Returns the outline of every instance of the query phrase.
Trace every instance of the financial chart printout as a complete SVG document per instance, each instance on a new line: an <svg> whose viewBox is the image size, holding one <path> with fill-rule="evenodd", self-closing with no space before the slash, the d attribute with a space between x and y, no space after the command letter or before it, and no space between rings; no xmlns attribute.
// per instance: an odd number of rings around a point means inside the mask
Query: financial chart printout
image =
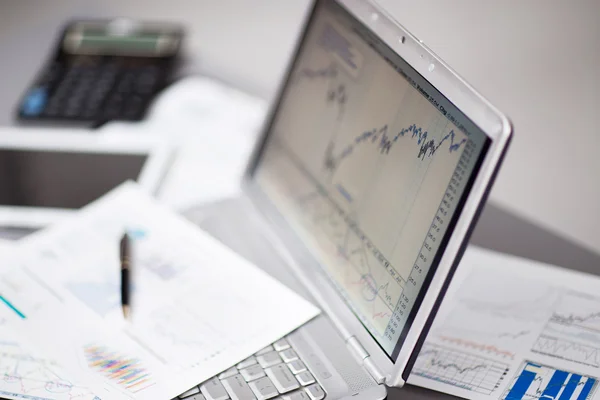
<svg viewBox="0 0 600 400"><path fill-rule="evenodd" d="M600 278L537 262L470 246L461 261L461 266L455 275L408 379L409 384L421 386L471 400L598 400L600 370Z"/></svg>
<svg viewBox="0 0 600 400"><path fill-rule="evenodd" d="M385 351L393 358L404 329L408 326L420 292L426 289L428 273L471 177L485 151L487 137L401 59L382 44L372 41L338 5L326 4L317 10L292 71L271 127L271 133L256 173L258 182L284 216L319 259L329 277L353 311Z"/></svg>

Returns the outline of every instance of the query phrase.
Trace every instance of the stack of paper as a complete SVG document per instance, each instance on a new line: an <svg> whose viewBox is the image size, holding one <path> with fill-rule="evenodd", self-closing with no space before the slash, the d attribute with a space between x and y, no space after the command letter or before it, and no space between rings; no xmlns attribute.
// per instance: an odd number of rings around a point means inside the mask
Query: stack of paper
<svg viewBox="0 0 600 400"><path fill-rule="evenodd" d="M172 398L247 357L298 327L319 313L316 308L191 224L157 204L129 183L116 189L65 223L32 236L6 255L0 252L0 292L4 305L0 319L7 328L0 331L0 352L11 356L0 357L0 372L16 371L0 384L0 394L8 398L45 399L101 398L120 399L165 399ZM129 323L122 318L120 303L119 239L126 230L134 239L133 320Z"/></svg>
<svg viewBox="0 0 600 400"><path fill-rule="evenodd" d="M531 400L535 399L588 400L597 397L600 373L600 278L514 257L471 247L465 254L457 278L453 283L409 378L409 383L470 399Z"/></svg>

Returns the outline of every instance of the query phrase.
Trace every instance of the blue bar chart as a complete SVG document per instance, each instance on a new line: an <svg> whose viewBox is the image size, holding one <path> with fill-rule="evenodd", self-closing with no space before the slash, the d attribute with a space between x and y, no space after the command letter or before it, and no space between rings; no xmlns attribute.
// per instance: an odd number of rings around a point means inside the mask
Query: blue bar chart
<svg viewBox="0 0 600 400"><path fill-rule="evenodd" d="M586 400L591 399L598 385L598 380L595 378L567 371L555 369L551 367L528 361L521 366L519 374L514 379L512 384L501 399L506 400L538 399L545 400Z"/></svg>

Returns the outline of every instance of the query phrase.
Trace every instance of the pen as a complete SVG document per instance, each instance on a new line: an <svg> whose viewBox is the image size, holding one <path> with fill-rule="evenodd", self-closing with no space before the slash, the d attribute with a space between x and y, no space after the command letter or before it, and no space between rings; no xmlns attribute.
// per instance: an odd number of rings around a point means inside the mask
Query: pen
<svg viewBox="0 0 600 400"><path fill-rule="evenodd" d="M130 315L130 285L131 251L130 236L125 232L120 241L120 254L121 276L121 302L123 314L126 319L128 319Z"/></svg>

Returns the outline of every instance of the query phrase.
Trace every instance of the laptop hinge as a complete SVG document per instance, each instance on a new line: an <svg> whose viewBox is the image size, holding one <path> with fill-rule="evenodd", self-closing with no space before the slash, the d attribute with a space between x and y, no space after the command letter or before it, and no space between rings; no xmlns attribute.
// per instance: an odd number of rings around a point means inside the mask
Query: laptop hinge
<svg viewBox="0 0 600 400"><path fill-rule="evenodd" d="M359 364L361 364L365 369L378 384L383 384L385 381L385 377L378 369L373 362L368 353L360 343L355 336L350 336L346 341L348 349L349 347L350 352Z"/></svg>

